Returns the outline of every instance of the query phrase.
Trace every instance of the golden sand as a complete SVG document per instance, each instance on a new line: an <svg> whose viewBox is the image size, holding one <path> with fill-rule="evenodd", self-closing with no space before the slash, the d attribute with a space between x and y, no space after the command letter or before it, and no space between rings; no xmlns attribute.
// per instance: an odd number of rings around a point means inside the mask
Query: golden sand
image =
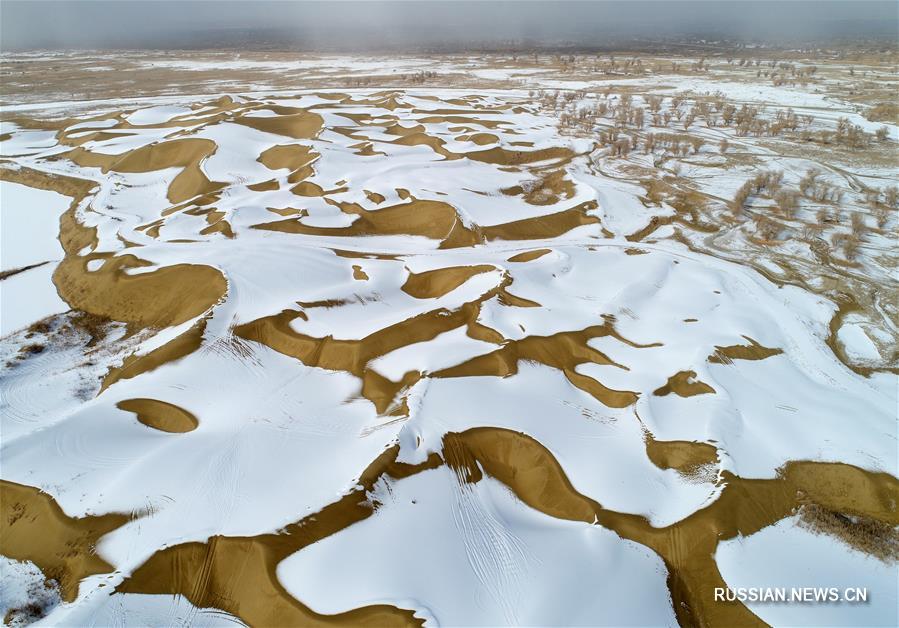
<svg viewBox="0 0 899 628"><path fill-rule="evenodd" d="M383 203L386 199L381 193L373 192L368 190L364 190L365 195L369 201L377 205Z"/></svg>
<svg viewBox="0 0 899 628"><path fill-rule="evenodd" d="M442 241L442 248L448 248L474 245L479 241L477 235L465 227L458 218L455 208L448 204L438 201L413 200L413 201L369 211L355 203L337 203L344 213L360 216L350 226L337 228L313 227L293 219L256 225L256 229L269 230L310 235L349 236L390 235L417 235Z"/></svg>
<svg viewBox="0 0 899 628"><path fill-rule="evenodd" d="M709 444L689 441L657 441L647 432L645 436L646 453L651 462L661 469L673 469L687 475L695 474L700 468L718 463L717 448Z"/></svg>
<svg viewBox="0 0 899 628"><path fill-rule="evenodd" d="M696 379L696 373L693 371L681 371L670 377L665 385L655 390L653 394L657 396L665 396L672 393L682 397L688 397L703 394L715 393L715 390L710 386Z"/></svg>
<svg viewBox="0 0 899 628"><path fill-rule="evenodd" d="M126 269L145 266L149 263L132 255L123 255L113 258L108 253L79 257L80 250L96 244L95 230L82 225L75 216L78 204L94 187L93 183L69 177L53 176L24 168L19 170L0 169L3 179L72 196L74 201L60 219L60 240L66 255L54 272L53 279L60 297L72 307L102 317L131 324L138 328L176 325L196 317L211 307L226 293L226 281L219 271L211 267L180 264L141 274L127 275ZM87 263L94 259L105 259L103 266L94 272L87 272Z"/></svg>
<svg viewBox="0 0 899 628"><path fill-rule="evenodd" d="M520 263L529 262L538 259L543 256L552 252L550 249L536 249L538 250L529 251L514 255L506 261Z"/></svg>
<svg viewBox="0 0 899 628"><path fill-rule="evenodd" d="M83 148L76 148L63 156L82 167L99 167L104 174L110 171L125 173L139 173L178 167L183 171L175 177L169 185L168 196L171 203L179 203L200 195L209 193L222 188L224 184L209 181L200 167L200 162L216 151L217 147L212 140L197 138L174 139L148 145L117 155L110 155L88 151Z"/></svg>
<svg viewBox="0 0 899 628"><path fill-rule="evenodd" d="M126 357L121 365L110 369L104 378L101 387L101 392L117 381L135 377L143 373L151 371L165 364L175 361L192 353L201 347L207 319L205 317L186 331L167 343L144 355L133 354Z"/></svg>
<svg viewBox="0 0 899 628"><path fill-rule="evenodd" d="M67 256L58 266L53 277L61 297L72 307L113 320L132 324L139 328L148 327L169 327L188 321L204 313L224 296L227 286L225 279L218 270L208 266L181 264L159 268L153 271L131 275L124 272L129 268L146 266L147 262L130 255L112 257L92 255L85 257ZM87 272L87 264L91 259L107 259L99 270Z"/></svg>
<svg viewBox="0 0 899 628"><path fill-rule="evenodd" d="M642 516L610 511L575 490L550 452L536 441L520 433L494 428L476 428L460 434L448 434L444 439L445 457L462 481L479 481L481 470L510 487L517 496L530 506L554 517L600 524L611 529L621 536L650 547L663 558L669 571L668 583L675 612L681 625L702 626L752 626L765 624L739 602L723 604L714 602L710 592L725 585L714 561L714 554L719 542L741 535L748 536L796 512L801 505L811 503L819 504L833 511L865 516L893 525L899 524L899 481L888 474L868 472L848 465L810 462L790 462L774 480L746 480L724 472L724 488L719 498L709 506L668 527L655 528ZM670 462L681 463L678 456Z"/></svg>
<svg viewBox="0 0 899 628"><path fill-rule="evenodd" d="M287 169L292 172L287 179L289 183L297 183L310 176L314 173L312 165L319 156L310 147L296 144L277 145L267 149L261 153L257 160L271 170Z"/></svg>
<svg viewBox="0 0 899 628"><path fill-rule="evenodd" d="M600 223L599 219L584 212L597 208L595 201L588 201L572 208L553 214L525 219L481 228L483 233L488 240L511 240L548 239L560 236L575 228L580 226Z"/></svg>
<svg viewBox="0 0 899 628"><path fill-rule="evenodd" d="M293 553L372 515L375 509L366 494L381 477L402 478L439 465L443 461L433 453L422 465L412 465L396 462L398 447L394 446L375 459L362 473L354 490L322 510L282 529L279 533L267 534L251 537L213 537L206 543L190 543L174 546L157 552L118 588L121 592L182 595L198 608L213 607L235 615L250 625L263 626L313 626L324 625L403 626L420 625L411 612L386 605L368 606L337 615L323 615L313 611L291 596L280 583L276 574L278 564Z"/></svg>
<svg viewBox="0 0 899 628"><path fill-rule="evenodd" d="M264 318L236 327L233 332L239 337L264 344L279 352L296 358L308 366L315 366L331 370L344 371L356 375L362 383L361 394L374 403L378 412L384 414L393 404L397 394L404 386L403 382L391 382L366 367L369 362L396 349L410 344L432 340L438 335L467 324L474 325L478 309L463 308L452 312L443 309L433 310L379 330L362 339L356 340L342 340L329 337L317 338L295 332L290 326L290 321L299 316L300 312L286 311L274 316Z"/></svg>
<svg viewBox="0 0 899 628"><path fill-rule="evenodd" d="M169 433L183 433L195 430L199 424L195 416L186 410L173 404L159 400L144 398L137 398L120 401L115 406L122 410L135 413L139 422L152 428Z"/></svg>
<svg viewBox="0 0 899 628"><path fill-rule="evenodd" d="M893 525L899 522L896 505L899 500L899 480L838 463L790 462L774 480L745 480L725 472L721 496L709 506L670 526L655 529L644 516L611 511L576 490L551 452L527 435L504 429L485 427L444 435L443 457L462 485L479 482L486 474L509 487L522 502L552 517L606 526L622 537L647 546L661 556L669 571L668 583L675 612L681 625L712 626L752 626L764 624L741 603L715 604L709 592L725 585L713 558L719 541L752 534L814 503L833 511L867 517ZM299 550L370 516L377 505L368 501L366 494L380 477L401 478L441 465L444 461L434 453L420 466L396 463L396 445L377 458L361 475L357 488L318 513L285 527L280 533L246 537L214 537L207 543L187 543L158 551L118 588L122 592L183 595L198 607L216 607L233 614L253 625L314 625L320 623L371 623L387 625L415 623L410 612L383 605L361 608L336 616L318 615L290 596L274 575L278 562ZM677 467L683 462L674 455Z"/></svg>
<svg viewBox="0 0 899 628"><path fill-rule="evenodd" d="M518 363L522 360L536 362L560 370L572 385L586 392L608 407L621 408L636 403L638 392L612 390L594 378L575 372L578 365L588 363L614 366L626 370L625 366L616 363L603 353L589 346L588 342L594 338L612 336L632 346L640 346L625 340L618 335L611 321L603 324L574 332L563 332L549 336L529 336L519 340L506 340L502 347L493 352L473 358L459 365L433 373L433 377L464 377L487 376L504 377L518 373Z"/></svg>
<svg viewBox="0 0 899 628"><path fill-rule="evenodd" d="M353 278L360 281L365 281L369 279L369 276L365 272L360 265L352 265L353 274Z"/></svg>
<svg viewBox="0 0 899 628"><path fill-rule="evenodd" d="M270 106L266 108L283 113L283 115L260 117L243 115L237 116L232 120L237 123L265 132L297 139L308 139L316 136L321 129L323 121L319 115L305 110Z"/></svg>
<svg viewBox="0 0 899 628"><path fill-rule="evenodd" d="M540 206L551 205L559 202L563 199L569 199L575 196L575 187L574 183L563 169L558 169L543 175L537 180L531 182L527 189L519 185L500 190L503 194L511 196L521 196L527 203Z"/></svg>
<svg viewBox="0 0 899 628"><path fill-rule="evenodd" d="M776 348L768 348L763 346L748 336L742 336L750 343L746 345L716 346L716 350L708 359L709 363L725 364L729 364L736 360L762 360L783 353L782 349Z"/></svg>
<svg viewBox="0 0 899 628"><path fill-rule="evenodd" d="M494 270L495 266L487 265L477 265L474 266L446 267L418 273L410 273L401 289L408 294L418 299L439 298L454 290L476 275Z"/></svg>
<svg viewBox="0 0 899 628"><path fill-rule="evenodd" d="M13 560L30 561L39 567L46 577L58 581L63 602L71 602L76 599L80 581L87 576L112 572L114 568L96 555L96 544L101 537L127 523L132 517L122 514L112 514L80 518L68 517L51 497L36 488L0 480L0 553Z"/></svg>
<svg viewBox="0 0 899 628"><path fill-rule="evenodd" d="M257 191L261 192L266 191L271 191L279 189L280 187L279 183L275 179L255 184L251 184L246 187L252 191Z"/></svg>
<svg viewBox="0 0 899 628"><path fill-rule="evenodd" d="M602 525L657 552L666 563L674 608L681 625L756 625L762 622L741 604L713 604L709 591L724 584L713 558L719 541L754 533L804 508L822 521L848 514L889 528L899 523L897 479L842 464L791 461L774 480L746 480L723 471L723 490L717 501L669 527L653 528L644 516L611 511L574 489L553 453L525 434L487 427L445 436L442 454L463 485L489 475L509 487L523 502L551 516ZM201 234L235 235L224 213L215 209L223 184L207 179L200 164L217 150L213 141L185 136L187 127L230 121L290 139L263 152L257 160L271 170L288 169L287 183L297 197L320 197L356 219L348 228L311 227L299 221L304 209L270 208L289 219L254 227L290 233L333 236L414 235L440 241L441 248L468 247L490 240L548 239L600 220L586 213L598 207L592 200L553 214L482 227L465 227L452 204L414 198L408 189L395 190L404 203L372 210L328 197L347 190L342 180L331 191L309 181L319 154L290 140L311 139L321 132L322 116L308 110L222 98L193 108L212 107L156 125L174 129L167 139L115 156L85 150L86 142L123 136L132 127L119 112L115 126L81 135L65 131L76 120L21 122L22 127L56 130L58 139L73 149L57 157L107 172L137 173L180 167L166 194L173 205L138 229L157 239L167 216L182 212L207 219ZM482 304L493 297L506 307L541 307L538 303L513 294L511 276L505 272L496 286L455 310L435 309L352 341L295 333L289 322L316 315L315 308L342 307L344 302L311 303L235 327L236 336L265 344L310 366L351 373L359 378L360 393L383 415L408 417L407 392L421 377L506 376L517 372L522 359L558 369L570 383L611 408L633 406L639 393L611 389L576 368L591 363L628 370L588 344L591 339L608 335L633 347L643 347L618 335L612 319L584 330L510 340L477 322ZM420 466L397 463L397 446L372 461L355 489L320 512L274 533L250 537L214 537L207 543L187 543L156 552L119 590L183 595L198 607L217 607L253 625L367 624L402 625L418 623L409 611L378 604L331 617L315 613L286 593L274 573L278 563L291 554L372 515L367 493L380 477L399 479L443 463L436 453ZM0 178L69 195L74 201L60 219L60 240L67 255L53 276L60 296L75 309L130 325L131 330L172 326L202 316L226 294L225 276L212 267L182 264L130 276L127 271L150 265L137 254L79 253L97 245L96 231L78 222L76 208L95 186L90 181L3 168ZM490 147L500 138L482 128L512 133L509 122L482 117L508 108L478 108L466 97L447 101L456 108L416 111L402 101L402 92L391 90L356 100L345 94L321 94L333 103L368 104L392 112L383 116L348 111L339 113L357 126L332 130L358 140L357 155L378 155L377 145L426 146L446 160L467 158L536 177L531 183L501 190L535 205L549 205L574 196L574 186L562 167L578 155L563 147L519 151L499 146L457 154L447 149L445 140L428 134L426 124L455 124L459 140ZM50 497L34 489L2 481L0 533L4 556L32 561L61 584L64 600L74 600L81 577L113 570L93 552L99 537L129 521L125 514L69 519ZM394 382L367 367L372 360L400 348L461 327L469 337L496 344L497 350L435 373L408 372ZM202 347L205 316L188 331L146 355L132 355L106 375L102 389L183 357ZM719 451L709 443L657 441L646 431L646 454L654 465L688 475L717 464ZM442 297L475 275L497 268L487 264L410 273L402 290L420 299ZM198 419L181 407L145 397L119 402L144 424L170 433L195 430ZM705 200L696 193L681 192L669 201L678 213L670 217L657 217L627 240L640 241L668 223L710 233L715 227L701 223L696 209ZM710 363L765 359L783 352L746 337L748 344L715 347ZM689 370L675 374L654 394L688 396L716 392ZM835 337L845 315L860 306L847 297L832 321L829 343L843 362L847 361ZM337 250L336 255L356 259L397 259L395 255ZM526 264L552 251L543 248L514 255L507 261ZM276 178L247 186L259 192L281 188ZM658 202L661 184L647 185L647 202ZM385 195L365 189L366 201L380 207ZM397 139L370 139L364 133L368 127ZM365 282L369 275L356 263L352 277ZM88 262L104 260L101 269L87 273ZM246 115L264 109L276 114L267 118ZM509 145L532 149L526 141ZM626 254L646 253L633 247Z"/></svg>

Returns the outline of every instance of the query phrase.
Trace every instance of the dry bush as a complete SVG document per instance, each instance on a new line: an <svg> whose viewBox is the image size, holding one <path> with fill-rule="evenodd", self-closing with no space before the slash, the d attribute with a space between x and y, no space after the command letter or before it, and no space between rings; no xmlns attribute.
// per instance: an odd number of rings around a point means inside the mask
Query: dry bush
<svg viewBox="0 0 899 628"><path fill-rule="evenodd" d="M663 101L663 97L656 95L650 95L645 97L645 101L651 112L656 113L660 111Z"/></svg>
<svg viewBox="0 0 899 628"><path fill-rule="evenodd" d="M756 222L756 233L762 240L773 241L778 239L783 226L778 223L778 222L766 216L759 216Z"/></svg>
<svg viewBox="0 0 899 628"><path fill-rule="evenodd" d="M793 216L799 207L800 201L800 193L794 190L780 189L773 196L775 202L782 213L787 216Z"/></svg>
<svg viewBox="0 0 899 628"><path fill-rule="evenodd" d="M843 199L844 192L836 186L820 180L821 172L815 169L810 169L799 181L799 189L801 194L811 200L818 202L823 202L838 203Z"/></svg>
<svg viewBox="0 0 899 628"><path fill-rule="evenodd" d="M737 191L731 205L734 212L739 213L746 207L749 200L752 196L766 194L776 199L777 194L781 187L784 174L783 171L763 171L746 181Z"/></svg>
<svg viewBox="0 0 899 628"><path fill-rule="evenodd" d="M875 131L875 135L878 141L886 141L889 136L889 129L885 126L881 126Z"/></svg>
<svg viewBox="0 0 899 628"><path fill-rule="evenodd" d="M23 359L29 356L36 355L41 353L45 350L46 346L41 343L30 343L25 345L24 345L19 349L18 358Z"/></svg>
<svg viewBox="0 0 899 628"><path fill-rule="evenodd" d="M831 245L833 249L838 249L844 246L852 237L851 233L842 232L838 232L832 234L830 238Z"/></svg>
<svg viewBox="0 0 899 628"><path fill-rule="evenodd" d="M87 346L92 346L106 338L109 331L110 319L83 311L77 311L71 318L69 323L70 329L79 331L87 334L91 338Z"/></svg>
<svg viewBox="0 0 899 628"><path fill-rule="evenodd" d="M888 103L880 103L868 110L865 117L871 121L876 121L891 122L899 125L899 104L892 102Z"/></svg>
<svg viewBox="0 0 899 628"><path fill-rule="evenodd" d="M823 229L823 225L832 224L838 221L836 219L830 210L826 208L820 208L816 214L816 221Z"/></svg>
<svg viewBox="0 0 899 628"><path fill-rule="evenodd" d="M876 206L874 209L875 217L877 224L878 228L883 229L886 225L889 219L890 214L890 210L883 206Z"/></svg>
<svg viewBox="0 0 899 628"><path fill-rule="evenodd" d="M644 125L644 108L637 108L633 110L633 118L632 122L635 127L642 128Z"/></svg>
<svg viewBox="0 0 899 628"><path fill-rule="evenodd" d="M799 189L801 194L808 196L809 192L816 183L821 174L820 170L814 169L809 169L799 182Z"/></svg>
<svg viewBox="0 0 899 628"><path fill-rule="evenodd" d="M723 109L726 103L726 95L720 91L715 91L712 95L714 110L720 113Z"/></svg>
<svg viewBox="0 0 899 628"><path fill-rule="evenodd" d="M415 84L422 84L438 76L437 72L433 71L421 71L408 75L404 75L404 79L408 82Z"/></svg>
<svg viewBox="0 0 899 628"><path fill-rule="evenodd" d="M30 338L35 334L47 334L52 330L52 326L48 317L31 324L28 328L26 337Z"/></svg>
<svg viewBox="0 0 899 628"><path fill-rule="evenodd" d="M752 180L745 182L736 192L731 204L732 211L736 214L740 214L744 210L749 199L752 194L753 187Z"/></svg>
<svg viewBox="0 0 899 628"><path fill-rule="evenodd" d="M869 143L870 137L860 126L853 124L845 117L838 118L834 139L837 143L854 148L861 148L866 147Z"/></svg>
<svg viewBox="0 0 899 628"><path fill-rule="evenodd" d="M852 235L844 242L843 253L846 260L854 260L858 255L860 244L860 239L853 235Z"/></svg>
<svg viewBox="0 0 899 628"><path fill-rule="evenodd" d="M736 109L732 104L727 104L721 111L722 116L722 120L726 126L730 126L733 122L736 116Z"/></svg>
<svg viewBox="0 0 899 628"><path fill-rule="evenodd" d="M689 128L693 123L695 121L696 115L695 109L691 109L684 117L683 122L683 126L685 131L689 129Z"/></svg>
<svg viewBox="0 0 899 628"><path fill-rule="evenodd" d="M832 511L816 504L803 504L799 511L801 526L813 532L827 534L838 538L851 547L887 563L895 563L899 558L899 532L893 525L867 517Z"/></svg>
<svg viewBox="0 0 899 628"><path fill-rule="evenodd" d="M627 137L621 137L612 144L612 155L615 156L626 157L629 153L631 149L631 140Z"/></svg>
<svg viewBox="0 0 899 628"><path fill-rule="evenodd" d="M861 237L867 229L867 227L864 216L861 212L857 211L851 214L850 220L853 233Z"/></svg>

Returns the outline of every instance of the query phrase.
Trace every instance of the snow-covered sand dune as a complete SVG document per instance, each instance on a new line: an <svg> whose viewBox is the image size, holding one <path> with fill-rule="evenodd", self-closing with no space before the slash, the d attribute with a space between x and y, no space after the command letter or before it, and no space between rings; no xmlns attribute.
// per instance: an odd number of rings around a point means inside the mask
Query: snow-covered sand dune
<svg viewBox="0 0 899 628"><path fill-rule="evenodd" d="M559 134L555 122L517 92L357 91L179 100L145 108L112 106L53 129L55 139L18 127L3 142L3 242L19 267L47 260L52 264L3 279L2 465L4 553L21 564L3 563L3 580L27 586L35 565L59 583L61 597L47 596L46 625L211 623L306 624L317 621L475 625L739 624L754 620L796 622L795 616L743 604L713 605L714 586L766 586L764 565L741 566L756 547L825 569L849 560L855 586L889 592L896 562L896 387L890 375L862 376L843 363L828 344L837 304L797 285L778 285L752 267L702 252L663 228L647 238L629 237L674 215L670 205L646 201L643 188L597 171L592 141ZM844 608L840 622L895 623L895 596L884 594L859 610ZM866 546L854 527L800 528L809 513L848 517L866 526ZM73 551L37 541L47 528L82 539ZM829 586L823 576L794 586Z"/></svg>

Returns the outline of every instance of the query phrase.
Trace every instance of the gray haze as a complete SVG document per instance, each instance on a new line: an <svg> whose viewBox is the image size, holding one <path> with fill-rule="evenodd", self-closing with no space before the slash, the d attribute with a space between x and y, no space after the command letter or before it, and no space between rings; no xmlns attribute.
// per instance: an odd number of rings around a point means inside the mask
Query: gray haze
<svg viewBox="0 0 899 628"><path fill-rule="evenodd" d="M836 39L882 38L896 40L898 2L857 0L817 1L645 1L519 2L467 1L369 2L243 1L96 1L92 0L52 1L0 0L0 48L7 50L46 48L292 48L345 50L422 48L449 49L468 46L499 47L511 45L601 47L629 41L647 43L680 37L725 38L767 42L785 46Z"/></svg>

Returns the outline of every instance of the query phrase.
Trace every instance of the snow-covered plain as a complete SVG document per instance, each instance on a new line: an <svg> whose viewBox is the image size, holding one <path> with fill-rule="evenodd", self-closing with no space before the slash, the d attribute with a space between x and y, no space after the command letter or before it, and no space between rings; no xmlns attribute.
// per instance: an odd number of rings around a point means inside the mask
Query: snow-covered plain
<svg viewBox="0 0 899 628"><path fill-rule="evenodd" d="M133 512L137 517L102 537L96 549L115 573L85 578L76 599L53 606L44 624L224 622L226 611L192 608L181 595L118 593L115 588L166 550L222 537L258 537L319 514L360 485L372 461L395 445L398 464L421 465L443 451L445 435L485 427L521 431L548 449L575 491L614 512L640 517L655 529L675 525L714 503L725 488L724 471L746 479L777 481L782 466L793 460L849 464L873 473L896 474L896 389L893 377L862 377L839 360L827 342L836 304L800 287L776 284L749 266L697 251L662 229L640 243L626 237L674 213L670 205L643 202L644 188L596 168L593 142L566 135L521 92L422 89L406 91L349 90L273 96L236 94L219 101L177 98L152 106L106 103L109 123L76 124L48 139L24 128L10 130L17 167L96 182L73 217L92 234L87 244L65 251L50 237L71 198L4 181L3 242L37 244L12 249L17 262L68 259L72 282L86 282L88 297L61 284L62 296L121 322L98 347L63 346L23 328L69 306L40 296L53 289L49 265L2 280L3 328L2 480L43 489L70 518ZM288 594L317 613L333 614L372 604L391 604L435 625L672 625L678 621L663 557L595 522L555 517L529 505L496 478L467 483L445 465L401 478L382 475L366 496L375 513L293 553L277 565L276 577ZM754 535L720 544L715 558L728 585L756 584L765 565L742 566L753 556L772 555L796 566L850 562L860 575L867 558L828 536L815 536L782 518ZM204 301L200 284L179 292L194 308L175 309L164 325L148 324L109 295L143 280L163 299L165 288L152 283L163 269L182 273L187 266L213 269L224 278L224 293ZM183 433L159 430L119 404L142 398L172 404L197 417L197 428ZM649 456L649 441L703 444L717 452L701 474ZM840 623L890 623L892 610L878 604L841 608ZM866 573L868 586L888 599L894 564ZM47 212L47 220L35 222L6 203L8 191ZM764 621L798 625L810 617L750 607ZM680 373L712 390L661 392ZM45 339L47 346L35 357L18 358L20 346ZM3 580L34 577L26 566L5 567ZM741 351L759 345L770 350L762 359L741 359ZM858 346L861 327L840 337ZM253 623L232 606L228 620ZM30 304L11 312L5 303L22 298Z"/></svg>
<svg viewBox="0 0 899 628"><path fill-rule="evenodd" d="M58 239L60 215L69 207L71 199L56 192L38 189L0 180L0 272L25 269L5 279L0 290L0 336L4 336L45 317L69 310L68 305L59 298L50 277L64 254Z"/></svg>

